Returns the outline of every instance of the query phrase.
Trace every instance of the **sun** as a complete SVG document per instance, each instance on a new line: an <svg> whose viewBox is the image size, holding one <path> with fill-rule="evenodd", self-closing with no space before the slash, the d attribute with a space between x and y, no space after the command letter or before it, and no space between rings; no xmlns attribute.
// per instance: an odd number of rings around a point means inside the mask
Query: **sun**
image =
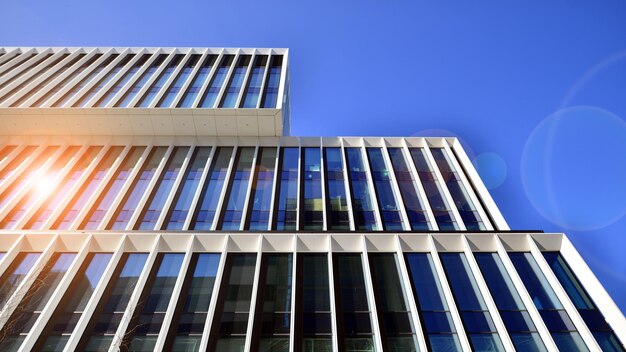
<svg viewBox="0 0 626 352"><path fill-rule="evenodd" d="M54 190L55 184L54 179L47 174L43 173L36 176L33 180L33 187L38 195L42 196L46 196L50 194Z"/></svg>

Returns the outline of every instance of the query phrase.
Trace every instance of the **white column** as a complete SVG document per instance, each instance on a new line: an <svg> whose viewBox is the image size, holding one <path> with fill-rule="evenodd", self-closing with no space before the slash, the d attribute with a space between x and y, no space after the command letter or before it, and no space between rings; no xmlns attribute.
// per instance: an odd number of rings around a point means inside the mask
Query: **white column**
<svg viewBox="0 0 626 352"><path fill-rule="evenodd" d="M240 223L239 230L242 231L244 230L247 217L249 210L250 199L251 195L255 176L255 172L260 162L259 157L259 150L260 148L258 144L255 148L250 174L248 182L244 204L242 210L242 217Z"/></svg>
<svg viewBox="0 0 626 352"><path fill-rule="evenodd" d="M365 289L370 309L370 318L373 336L372 338L376 351L384 351L381 338L381 332L378 319L379 315L376 304L374 289L372 281L366 240L364 235L360 235L363 249L361 257Z"/></svg>
<svg viewBox="0 0 626 352"><path fill-rule="evenodd" d="M220 260L216 276L215 283L213 288L208 310L207 319L205 323L200 345L199 347L199 351L206 351L208 346L208 341L210 336L215 313L221 286L223 283L224 273L227 256L227 252L228 236L225 235L224 242L220 256ZM215 324L219 324L220 322L216 320Z"/></svg>
<svg viewBox="0 0 626 352"><path fill-rule="evenodd" d="M254 274L254 278L251 296L250 307L248 318L247 332L246 335L244 351L251 351L252 337L254 326L255 317L257 305L257 299L260 282L259 284L261 265L263 254L262 249L264 240L261 234L261 236L258 247L255 270Z"/></svg>

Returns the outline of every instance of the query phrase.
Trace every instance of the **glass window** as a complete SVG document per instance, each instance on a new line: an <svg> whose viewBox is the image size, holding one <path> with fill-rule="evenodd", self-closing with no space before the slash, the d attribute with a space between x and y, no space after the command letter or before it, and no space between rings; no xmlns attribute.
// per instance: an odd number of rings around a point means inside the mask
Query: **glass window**
<svg viewBox="0 0 626 352"><path fill-rule="evenodd" d="M383 350L414 352L418 350L415 328L412 321L412 318L404 288L398 268L395 254L391 253L369 253L369 259L370 269L372 277L372 285L374 289L375 299L377 305L378 319L381 332L381 338L383 345Z"/></svg>
<svg viewBox="0 0 626 352"><path fill-rule="evenodd" d="M261 105L262 108L275 108L277 105L278 93L280 82L282 67L283 55L275 55L271 57L269 72L266 79L265 88Z"/></svg>
<svg viewBox="0 0 626 352"><path fill-rule="evenodd" d="M328 266L329 262L327 253L297 253L297 265L295 323L295 350L299 352L306 351L332 351L332 315L330 305L330 290Z"/></svg>
<svg viewBox="0 0 626 352"><path fill-rule="evenodd" d="M453 231L458 230L458 228L448 204L444 199L440 184L424 153L423 148L411 148L410 150L411 156L425 191L439 229L444 231L449 230Z"/></svg>
<svg viewBox="0 0 626 352"><path fill-rule="evenodd" d="M504 351L504 347L498 334L494 323L486 305L474 276L472 273L464 253L440 253L441 260L464 325L473 349L479 351Z"/></svg>
<svg viewBox="0 0 626 352"><path fill-rule="evenodd" d="M417 183L406 161L401 148L388 148L388 150L395 176L410 224L413 231L425 231L431 229L425 211L426 208L422 201L417 187Z"/></svg>
<svg viewBox="0 0 626 352"><path fill-rule="evenodd" d="M384 230L399 231L404 230L402 218L395 194L392 187L392 183L389 171L380 148L366 148L369 160L374 186L383 223Z"/></svg>
<svg viewBox="0 0 626 352"><path fill-rule="evenodd" d="M497 253L490 253L482 252L474 254L484 278L497 306L501 316L513 343L516 349L520 351L546 351L546 348L541 339L534 324L521 299L518 292L510 278L508 273Z"/></svg>
<svg viewBox="0 0 626 352"><path fill-rule="evenodd" d="M102 77L91 89L77 101L72 105L75 107L85 107L93 97L107 85L124 67L124 66L136 55L132 54L127 55L121 60Z"/></svg>
<svg viewBox="0 0 626 352"><path fill-rule="evenodd" d="M543 252L544 257L552 269L557 278L574 304L587 326L594 336L597 342L603 351L624 351L624 347L619 342L613 330L609 325L603 315L598 309L591 298L567 263L559 252Z"/></svg>
<svg viewBox="0 0 626 352"><path fill-rule="evenodd" d="M283 253L279 254L265 254L262 259L257 298L256 313L251 350L260 351L286 352L290 350L289 345L291 313L292 281L293 266L291 253Z"/></svg>
<svg viewBox="0 0 626 352"><path fill-rule="evenodd" d="M202 64L177 106L177 107L188 108L194 107L193 104L198 96L202 87L204 83L208 77L212 68L216 61L217 57L216 55L207 55Z"/></svg>
<svg viewBox="0 0 626 352"><path fill-rule="evenodd" d="M38 319L49 300L73 262L77 253L55 253L48 261L37 277L29 286L28 290L24 294L20 302L16 307L8 320L1 329L0 334L5 337L0 343L0 351L18 351L26 337Z"/></svg>
<svg viewBox="0 0 626 352"><path fill-rule="evenodd" d="M362 262L360 254L352 254L342 253L340 254L333 254L337 317L337 322L339 350L344 351L375 351L371 321L371 314L368 302L365 285Z"/></svg>
<svg viewBox="0 0 626 352"><path fill-rule="evenodd" d="M124 340L123 344L127 345L129 350L138 352L143 351L153 351L166 314L173 290L182 266L185 253L161 253L158 256L150 276L144 287L141 297L134 311L133 316L124 335Z"/></svg>
<svg viewBox="0 0 626 352"><path fill-rule="evenodd" d="M12 176L12 175L20 165L26 163L31 160L31 154L38 148L35 146L27 146L19 152L18 155L13 158L0 172L0 183L4 182L7 179Z"/></svg>
<svg viewBox="0 0 626 352"><path fill-rule="evenodd" d="M324 165L326 194L327 226L327 230L350 230L350 225L349 211L346 193L342 155L340 148L324 148Z"/></svg>
<svg viewBox="0 0 626 352"><path fill-rule="evenodd" d="M224 185L229 165L233 152L233 147L219 147L216 151L210 168L201 192L200 199L193 216L190 228L194 230L211 230L213 221L216 213L218 204Z"/></svg>
<svg viewBox="0 0 626 352"><path fill-rule="evenodd" d="M260 147L257 158L260 160L255 167L255 173L251 192L250 210L246 226L246 230L268 230L269 226L271 202L273 190L273 182L274 178L277 153L277 149L272 147Z"/></svg>
<svg viewBox="0 0 626 352"><path fill-rule="evenodd" d="M194 54L196 55L191 55L174 80L166 90L162 97L156 106L159 107L170 107L176 97L191 74L201 55Z"/></svg>
<svg viewBox="0 0 626 352"><path fill-rule="evenodd" d="M243 100L240 107L247 108L256 108L257 104L259 100L260 92L262 87L262 83L265 72L265 68L267 61L268 56L264 55L260 55L255 57L254 64L251 70Z"/></svg>
<svg viewBox="0 0 626 352"><path fill-rule="evenodd" d="M323 230L323 206L321 174L321 149L318 147L308 148L302 148L302 155L303 159L302 164L302 206L300 218L300 227L302 230L319 231Z"/></svg>
<svg viewBox="0 0 626 352"><path fill-rule="evenodd" d="M4 64L3 63L2 69L6 71L0 73L0 78L7 74L11 72L11 73L16 72L21 69L24 69L18 65L25 63L37 55L36 53L25 54L20 52L13 57ZM44 59L50 56L48 54Z"/></svg>
<svg viewBox="0 0 626 352"><path fill-rule="evenodd" d="M103 295L100 299L97 307L91 318L89 323L84 332L77 348L77 350L89 352L104 351L108 351L116 333L131 297L134 291L141 273L148 257L148 253L125 253L121 258L111 279Z"/></svg>
<svg viewBox="0 0 626 352"><path fill-rule="evenodd" d="M257 254L248 253L228 254L216 309L213 320L207 351L213 352L240 351L244 350L248 322Z"/></svg>
<svg viewBox="0 0 626 352"><path fill-rule="evenodd" d="M31 71L33 72L30 76L26 78L18 85L17 85L7 93L3 95L0 99L0 103L2 103L9 98L24 88L32 82L43 74L50 72L51 68L69 56L69 54L63 54L50 61L45 67L41 68L36 67ZM17 76L21 76L24 71L16 76L15 76L1 84L0 85L1 86L0 90L9 84L13 82L17 82Z"/></svg>
<svg viewBox="0 0 626 352"><path fill-rule="evenodd" d="M40 351L63 351L81 316L91 296L98 284L112 256L112 253L89 253L83 264L67 289L61 301L48 321L43 331L39 337L33 349Z"/></svg>
<svg viewBox="0 0 626 352"><path fill-rule="evenodd" d="M175 147L171 154L170 159L163 170L158 181L146 203L147 204L133 227L137 230L154 230L168 197L180 172L184 162L189 152L189 147Z"/></svg>
<svg viewBox="0 0 626 352"><path fill-rule="evenodd" d="M244 204L246 200L247 191L252 170L255 151L255 147L245 147L237 149L237 157L235 161L235 167L231 175L231 179L225 196L225 200L218 227L218 229L225 230L239 230L240 228L244 210Z"/></svg>
<svg viewBox="0 0 626 352"><path fill-rule="evenodd" d="M9 71L13 75L11 78L0 84L0 90L1 90L11 83L17 81L21 77L35 68L41 63L47 60L53 56L53 54L46 54L41 56L30 63L26 62L32 58L29 58Z"/></svg>
<svg viewBox="0 0 626 352"><path fill-rule="evenodd" d="M130 186L126 191L123 198L108 224L106 229L122 230L126 228L157 170L167 151L168 147L153 147L147 159L144 163ZM109 182L108 190L101 193L105 195L100 200L97 207L92 208L97 209L93 214L89 220L84 222L84 228L91 229L97 228L125 183L132 172L136 162L131 163L125 163L125 167L118 170L118 174L114 182Z"/></svg>
<svg viewBox="0 0 626 352"><path fill-rule="evenodd" d="M84 155L81 156L73 168L60 183L54 192L41 205L36 213L26 225L25 228L32 229L42 229L44 224L49 218L53 212L57 209L63 200L67 196L97 155L102 150L102 146L93 146L88 148Z"/></svg>
<svg viewBox="0 0 626 352"><path fill-rule="evenodd" d="M203 95L200 102L198 107L203 108L213 108L216 102L220 91L223 85L231 65L234 60L234 55L224 55L209 85Z"/></svg>
<svg viewBox="0 0 626 352"><path fill-rule="evenodd" d="M467 189L462 182L458 172L455 169L449 157L443 148L431 148L431 151L454 202L465 225L468 230L474 230L478 231L487 229L481 219L475 206L471 200Z"/></svg>
<svg viewBox="0 0 626 352"><path fill-rule="evenodd" d="M18 99L9 106L14 107L18 107L28 99L32 97L35 94L40 92L45 86L65 72L73 65L85 56L85 54L79 54L72 59L61 67L52 73L46 76L41 82L24 94ZM18 87L20 88L16 92L24 88L28 84L29 84L33 81L29 79L27 84L22 83Z"/></svg>
<svg viewBox="0 0 626 352"><path fill-rule="evenodd" d="M94 105L94 107L105 107L117 94L122 88L128 84L128 83L141 68L152 54L144 54L130 67L104 95Z"/></svg>
<svg viewBox="0 0 626 352"><path fill-rule="evenodd" d="M156 96L159 93L182 60L184 56L183 54L176 54L171 61L167 64L166 68L162 71L158 77L152 84L150 88L146 91L141 99L137 102L137 107L149 107Z"/></svg>
<svg viewBox="0 0 626 352"><path fill-rule="evenodd" d="M0 308L1 310L13 294L39 258L42 253L26 252L20 252L14 259L11 264L0 278ZM2 256L4 256L3 252Z"/></svg>
<svg viewBox="0 0 626 352"><path fill-rule="evenodd" d="M174 205L164 222L163 229L174 230L182 230L188 214L190 210L191 203L199 185L199 183L211 152L211 147L197 147L194 151L191 161L182 181L182 186L178 186L178 191L172 203Z"/></svg>
<svg viewBox="0 0 626 352"><path fill-rule="evenodd" d="M128 107L129 105L135 98L140 91L154 75L162 63L164 62L168 55L166 54L159 54L156 58L129 89L127 89L123 96L118 101L114 106L117 107Z"/></svg>
<svg viewBox="0 0 626 352"><path fill-rule="evenodd" d="M176 312L172 321L168 338L166 342L164 350L168 351L185 352L198 351L201 341L205 323L206 322L220 259L220 254L202 253L198 253L193 255L188 271L187 277L184 284L177 303Z"/></svg>
<svg viewBox="0 0 626 352"><path fill-rule="evenodd" d="M361 230L378 231L380 228L377 222L374 207L371 198L371 191L368 184L368 176L364 165L360 148L345 148L349 179L352 198L353 211L356 230Z"/></svg>
<svg viewBox="0 0 626 352"><path fill-rule="evenodd" d="M232 108L236 107L237 100L239 96L241 89L243 85L247 69L251 59L251 55L242 55L237 59L237 64L234 69L230 77L230 80L225 91L220 104L219 108Z"/></svg>
<svg viewBox="0 0 626 352"><path fill-rule="evenodd" d="M30 106L35 107L40 107L46 102L66 87L68 83L72 81L78 76L91 66L94 62L102 57L103 54L97 53L90 58L86 61L79 67L72 70L69 75L68 75L58 83L53 86L48 92L43 95L35 102Z"/></svg>
<svg viewBox="0 0 626 352"><path fill-rule="evenodd" d="M299 148L295 147L281 148L279 162L280 168L277 189L278 192L277 197L273 229L281 231L296 230L298 202L298 176Z"/></svg>
<svg viewBox="0 0 626 352"><path fill-rule="evenodd" d="M118 54L111 54L105 59L95 68L88 74L83 78L76 84L71 87L64 95L50 106L57 107L64 106L68 102L79 92L85 87L97 76L115 59L120 55Z"/></svg>
<svg viewBox="0 0 626 352"><path fill-rule="evenodd" d="M413 291L420 316L422 328L424 332L429 349L435 352L452 351L462 351L460 343L449 308L430 253L406 253L407 266L409 270Z"/></svg>
<svg viewBox="0 0 626 352"><path fill-rule="evenodd" d="M554 341L559 349L565 351L575 350L578 351L589 351L569 316L562 305L531 253L527 252L510 252L509 256L514 265L534 303L552 336Z"/></svg>
<svg viewBox="0 0 626 352"><path fill-rule="evenodd" d="M112 147L86 180L82 186L82 190L75 195L73 197L52 227L54 229L69 229L71 225L75 220L78 215L83 209L88 201L94 194L95 191L103 180L123 150L123 147ZM42 212L31 220L33 228L35 228L35 224L39 223L42 227L48 220Z"/></svg>

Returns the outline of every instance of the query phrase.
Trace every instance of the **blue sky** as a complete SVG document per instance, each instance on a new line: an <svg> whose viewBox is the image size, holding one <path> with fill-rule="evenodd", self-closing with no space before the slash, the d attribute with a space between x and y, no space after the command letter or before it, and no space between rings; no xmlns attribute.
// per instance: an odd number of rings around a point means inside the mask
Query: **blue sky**
<svg viewBox="0 0 626 352"><path fill-rule="evenodd" d="M40 1L21 0L3 3L0 25L0 46L173 46L290 47L292 120L292 135L374 135L387 136L447 134L462 138L471 156L479 159L480 169L511 228L565 232L620 307L626 311L626 128L626 1L479 1L465 2L439 1L243 1Z"/></svg>

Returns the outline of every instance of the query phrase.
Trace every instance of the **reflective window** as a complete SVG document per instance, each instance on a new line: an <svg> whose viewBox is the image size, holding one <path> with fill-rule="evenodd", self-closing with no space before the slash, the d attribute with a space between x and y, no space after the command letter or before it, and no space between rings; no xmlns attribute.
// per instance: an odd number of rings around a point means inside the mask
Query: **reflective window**
<svg viewBox="0 0 626 352"><path fill-rule="evenodd" d="M86 61L79 67L72 70L69 75L53 86L48 92L41 96L38 100L34 102L31 106L35 107L39 107L65 88L69 83L91 66L94 62L102 57L102 54L98 53L90 58Z"/></svg>
<svg viewBox="0 0 626 352"><path fill-rule="evenodd" d="M289 147L280 149L279 172L276 200L276 209L274 217L274 222L273 229L281 231L296 230L298 202L298 178L299 148L295 147Z"/></svg>
<svg viewBox="0 0 626 352"><path fill-rule="evenodd" d="M417 339L407 298L398 267L395 254L391 253L369 253L369 259L370 269L372 277L372 285L374 289L375 299L377 305L378 319L381 332L381 337L384 350L395 351L418 351Z"/></svg>
<svg viewBox="0 0 626 352"><path fill-rule="evenodd" d="M316 230L321 231L323 228L323 214L324 208L322 194L321 169L321 149L318 147L307 147L302 149L302 206L300 218L300 228L303 230Z"/></svg>
<svg viewBox="0 0 626 352"><path fill-rule="evenodd" d="M152 272L144 288L140 299L134 311L133 316L124 335L124 342L130 351L153 351L166 314L173 290L182 266L184 257L184 253L163 253L158 255Z"/></svg>
<svg viewBox="0 0 626 352"><path fill-rule="evenodd" d="M237 61L237 64L234 69L230 77L230 79L226 89L224 92L219 108L232 108L236 107L237 100L239 96L241 89L243 85L247 69L251 59L251 55L240 55Z"/></svg>
<svg viewBox="0 0 626 352"><path fill-rule="evenodd" d="M43 331L39 337L33 349L41 351L63 351L81 316L92 294L99 282L112 256L110 253L89 253L83 264L67 289L61 301L48 321Z"/></svg>
<svg viewBox="0 0 626 352"><path fill-rule="evenodd" d="M140 91L154 75L162 63L164 62L168 55L166 54L160 54L141 75L131 87L127 89L123 96L115 103L115 107L128 107L129 105L135 98Z"/></svg>
<svg viewBox="0 0 626 352"><path fill-rule="evenodd" d="M421 199L419 191L417 187L417 183L406 161L401 148L388 148L389 154L400 192L412 230L417 231L429 230L432 228L429 225L425 210L426 208Z"/></svg>
<svg viewBox="0 0 626 352"><path fill-rule="evenodd" d="M190 209L191 203L197 190L204 169L211 152L211 147L199 147L194 150L193 155L182 181L182 186L178 186L178 191L172 202L173 206L170 210L168 215L164 222L163 228L170 230L182 230Z"/></svg>
<svg viewBox="0 0 626 352"><path fill-rule="evenodd" d="M327 230L350 230L350 225L349 211L346 193L344 174L344 169L341 150L340 148L324 148L324 164L326 195L326 202Z"/></svg>
<svg viewBox="0 0 626 352"><path fill-rule="evenodd" d="M413 292L420 315L421 325L424 332L429 349L435 352L452 351L462 351L460 343L449 308L430 253L406 253L406 259L413 288Z"/></svg>
<svg viewBox="0 0 626 352"><path fill-rule="evenodd" d="M127 55L121 60L102 77L92 88L77 101L72 105L75 107L85 107L93 97L107 85L124 67L134 56L134 54Z"/></svg>
<svg viewBox="0 0 626 352"><path fill-rule="evenodd" d="M282 67L283 55L275 55L271 57L269 72L266 79L265 88L261 105L262 108L275 108L277 105L278 93L280 82Z"/></svg>
<svg viewBox="0 0 626 352"><path fill-rule="evenodd" d="M525 252L511 252L509 256L541 316L559 350L566 351L589 351L568 314L565 310L531 253Z"/></svg>
<svg viewBox="0 0 626 352"><path fill-rule="evenodd" d="M184 284L175 310L175 314L171 324L170 331L164 350L186 352L198 351L201 341L205 323L206 322L220 259L220 254L200 253L193 255L191 262L189 266L187 277Z"/></svg>
<svg viewBox="0 0 626 352"><path fill-rule="evenodd" d="M12 176L12 175L22 164L26 163L31 160L31 154L38 148L35 146L27 146L19 152L17 156L16 156L8 163L4 167L0 172L0 183L4 182L7 179Z"/></svg>
<svg viewBox="0 0 626 352"><path fill-rule="evenodd" d="M175 147L171 154L170 159L163 170L158 181L153 190L150 196L147 200L144 209L140 215L134 227L137 230L154 230L157 222L160 216L164 206L176 180L181 171L182 166L189 152L189 147Z"/></svg>
<svg viewBox="0 0 626 352"><path fill-rule="evenodd" d="M464 253L441 253L440 255L443 266L466 331L473 349L479 351L504 351L504 347L502 343L486 304L483 298L474 276L472 273Z"/></svg>
<svg viewBox="0 0 626 352"><path fill-rule="evenodd" d="M13 323L3 325L0 334L5 337L0 343L0 351L17 351L38 319L49 300L73 262L77 253L54 253L45 266L29 286L27 292L24 293L20 302L15 308L8 321Z"/></svg>
<svg viewBox="0 0 626 352"><path fill-rule="evenodd" d="M54 107L64 106L68 102L78 93L85 87L97 76L115 59L120 55L117 54L111 54L105 59L95 68L88 74L84 77L77 83L70 88L65 94L54 103L50 105Z"/></svg>
<svg viewBox="0 0 626 352"><path fill-rule="evenodd" d="M392 182L389 170L384 159L383 153L380 148L366 148L369 160L374 186L383 223L384 230L395 230L399 231L404 230L402 218L395 193L392 187Z"/></svg>
<svg viewBox="0 0 626 352"><path fill-rule="evenodd" d="M244 349L249 316L256 260L257 255L250 253L243 254L238 253L228 255L223 278L221 284L219 298L213 320L207 351L214 352L233 351L240 351Z"/></svg>
<svg viewBox="0 0 626 352"><path fill-rule="evenodd" d="M260 92L262 87L262 83L265 72L265 68L267 61L267 55L260 55L255 57L254 64L251 70L243 100L240 107L247 108L256 108L257 104L259 100Z"/></svg>
<svg viewBox="0 0 626 352"><path fill-rule="evenodd" d="M95 191L103 180L123 150L123 147L112 147L91 174L84 182L81 189L71 200L60 215L58 219L52 226L53 229L61 229L68 230L76 218L86 205L89 199L94 195ZM32 218L31 222L34 229L36 223L40 223L42 227L48 220L43 213Z"/></svg>
<svg viewBox="0 0 626 352"><path fill-rule="evenodd" d="M167 65L165 69L161 72L157 79L153 82L150 88L145 92L143 96L138 102L136 106L139 107L149 107L154 99L164 86L179 64L182 60L184 56L183 54L176 54L172 59Z"/></svg>
<svg viewBox="0 0 626 352"><path fill-rule="evenodd" d="M170 107L176 97L191 74L201 55L191 55L174 80L168 87L160 100L156 105L158 107Z"/></svg>
<svg viewBox="0 0 626 352"><path fill-rule="evenodd" d="M197 230L211 230L213 221L216 213L218 204L224 185L229 165L233 152L233 147L219 147L216 151L210 168L201 192L200 198L190 225L190 229Z"/></svg>
<svg viewBox="0 0 626 352"><path fill-rule="evenodd" d="M458 227L454 219L448 203L444 199L440 184L424 153L423 148L411 148L410 150L411 156L423 186L438 226L440 230L458 230Z"/></svg>
<svg viewBox="0 0 626 352"><path fill-rule="evenodd" d="M546 348L542 341L532 320L498 254L494 253L476 252L474 255L482 272L488 287L495 302L512 341L516 349L520 351L546 351Z"/></svg>
<svg viewBox="0 0 626 352"><path fill-rule="evenodd" d="M88 148L84 155L81 156L73 168L54 191L39 208L39 209L26 225L25 228L32 229L42 229L45 222L49 219L51 215L60 205L63 200L70 194L72 189L101 150L102 146L93 146Z"/></svg>
<svg viewBox="0 0 626 352"><path fill-rule="evenodd" d="M330 303L330 290L328 266L329 262L327 253L297 253L297 263L295 323L295 348L296 352L309 351L332 351L332 317Z"/></svg>
<svg viewBox="0 0 626 352"><path fill-rule="evenodd" d="M249 208L250 210L247 219L246 230L268 230L269 226L271 202L272 198L277 152L276 148L270 147L260 147L257 158L259 160L255 168L255 172L251 194L251 198Z"/></svg>
<svg viewBox="0 0 626 352"><path fill-rule="evenodd" d="M543 255L561 284L574 304L587 326L594 336L597 342L603 351L624 351L624 347L620 343L612 328L608 324L606 320L571 269L559 252L544 252Z"/></svg>
<svg viewBox="0 0 626 352"><path fill-rule="evenodd" d="M290 350L289 345L291 313L292 281L293 266L291 253L279 254L265 254L262 259L256 308L256 313L251 350L260 351L286 352Z"/></svg>
<svg viewBox="0 0 626 352"><path fill-rule="evenodd" d="M333 254L336 306L339 351L375 351L371 321L371 315L366 292L361 255L341 253L342 254Z"/></svg>
<svg viewBox="0 0 626 352"><path fill-rule="evenodd" d="M368 177L363 160L360 148L345 148L352 200L353 212L356 230L367 230L374 231L381 230L377 222L373 203L371 197L371 191L368 184Z"/></svg>
<svg viewBox="0 0 626 352"><path fill-rule="evenodd" d="M39 65L39 64L52 57L53 54L46 54L41 56L30 63L26 60L30 60L32 58L29 58L9 71L5 72L5 74L9 72L14 75L11 78L0 84L0 90L1 90L11 83L18 81L20 77L31 71L31 70Z"/></svg>
<svg viewBox="0 0 626 352"><path fill-rule="evenodd" d="M100 299L97 307L91 318L89 323L84 332L78 346L77 350L89 352L103 351L107 351L113 340L131 297L134 291L141 273L148 257L148 253L125 253L121 258L111 279L103 295Z"/></svg>
<svg viewBox="0 0 626 352"><path fill-rule="evenodd" d="M214 55L207 55L202 64L177 106L178 107L189 108L194 107L193 104L198 96L202 87L204 83L208 77L212 68L218 56Z"/></svg>
<svg viewBox="0 0 626 352"><path fill-rule="evenodd" d="M458 171L453 166L451 161L443 148L431 148L431 151L453 200L460 215L467 229L476 231L485 230L486 228L477 211L475 206L469 196L468 191L461 180Z"/></svg>
<svg viewBox="0 0 626 352"><path fill-rule="evenodd" d="M250 182L250 176L252 171L255 147L243 147L238 149L233 171L230 176L231 178L224 200L225 200L223 210L221 214L221 220L217 229L226 230L239 230L241 225L249 182Z"/></svg>
<svg viewBox="0 0 626 352"><path fill-rule="evenodd" d="M3 95L0 99L0 103L4 102L4 101L12 96L16 93L20 91L32 82L43 74L50 72L50 69L57 64L69 56L69 54L62 54L48 63L45 67L41 68L36 68L30 76L30 77L24 79L21 83L17 85L7 93ZM13 82L17 82L17 78L13 77L0 85L3 87Z"/></svg>
<svg viewBox="0 0 626 352"><path fill-rule="evenodd" d="M14 258L11 264L0 278L0 310L5 305L11 296L22 282L25 277L40 257L41 253L37 253L21 252Z"/></svg>
<svg viewBox="0 0 626 352"><path fill-rule="evenodd" d="M152 54L144 54L120 77L117 81L94 105L94 107L105 107L117 94L134 76L138 72Z"/></svg>
<svg viewBox="0 0 626 352"><path fill-rule="evenodd" d="M220 91L223 85L227 75L230 67L234 59L234 55L224 55L215 73L200 102L198 107L203 108L213 108L216 102Z"/></svg>
<svg viewBox="0 0 626 352"><path fill-rule="evenodd" d="M107 229L121 230L126 228L148 187L167 151L168 147L153 147L144 163L130 186L126 191L123 198L108 224ZM125 164L126 167L120 168L114 182L109 182L109 189L102 193L105 196L101 198L96 211L92 216L88 223L84 227L88 229L97 228L100 222L101 222L125 183L132 172L137 162Z"/></svg>
<svg viewBox="0 0 626 352"><path fill-rule="evenodd" d="M55 79L65 72L73 65L85 56L85 54L79 54L72 59L61 67L52 73L46 72L46 78L41 81L41 82L24 94L18 99L9 106L13 107L17 107L30 98L35 94L39 92L47 85ZM25 85L25 82L19 85L17 92L25 87L33 81L29 80Z"/></svg>

